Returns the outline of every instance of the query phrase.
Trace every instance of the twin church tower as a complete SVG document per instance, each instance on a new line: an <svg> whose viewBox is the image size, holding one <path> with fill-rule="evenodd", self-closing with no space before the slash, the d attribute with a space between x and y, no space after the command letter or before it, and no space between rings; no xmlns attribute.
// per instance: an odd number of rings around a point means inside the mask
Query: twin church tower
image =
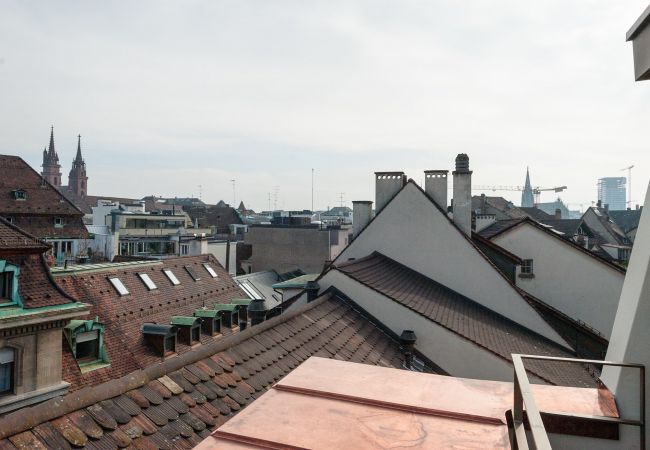
<svg viewBox="0 0 650 450"><path fill-rule="evenodd" d="M61 168L58 155L55 149L53 131L52 126L50 137L49 148L45 148L43 151L42 175L44 179L61 191L67 190L79 196L83 197L87 195L87 184L88 178L86 172L86 165L81 153L80 138L80 134L78 137L78 145L76 155L72 163L72 167L69 173L68 182L68 186L62 186L62 179Z"/></svg>

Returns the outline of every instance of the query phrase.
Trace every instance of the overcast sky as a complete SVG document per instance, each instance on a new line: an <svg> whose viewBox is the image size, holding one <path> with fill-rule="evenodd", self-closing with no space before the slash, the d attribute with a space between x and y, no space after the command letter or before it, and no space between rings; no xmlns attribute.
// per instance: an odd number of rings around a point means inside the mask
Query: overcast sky
<svg viewBox="0 0 650 450"><path fill-rule="evenodd" d="M633 201L642 203L650 172L650 82L634 83L631 43L625 43L625 33L647 5L647 0L449 1L200 1L79 1L37 2L0 0L0 153L20 155L40 171L42 149L48 142L50 124L55 126L56 145L66 181L79 132L88 170L90 194L139 197L146 195L199 196L206 202L233 201L232 179L236 179L236 199L255 209L267 209L277 185L277 206L287 209L311 208L311 168L315 168L315 207L336 206L341 192L345 201L374 199L373 171L402 170L420 183L424 169L451 169L456 153L468 152L475 185L521 185L529 165L533 186L568 185L562 196L572 209L587 208L596 198L597 177L626 175L619 169L633 164ZM519 203L520 193L503 191L502 195ZM553 200L554 194L544 194L541 201Z"/></svg>

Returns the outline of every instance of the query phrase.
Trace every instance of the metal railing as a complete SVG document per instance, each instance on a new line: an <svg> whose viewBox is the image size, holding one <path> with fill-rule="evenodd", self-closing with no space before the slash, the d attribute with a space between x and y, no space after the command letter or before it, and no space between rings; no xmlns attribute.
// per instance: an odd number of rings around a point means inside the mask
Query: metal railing
<svg viewBox="0 0 650 450"><path fill-rule="evenodd" d="M638 426L640 430L640 448L644 449L646 441L645 434L645 366L641 364L613 362L614 361L579 359L533 355L511 354L514 368L514 404L512 412L513 418L513 429L510 436L512 448L518 450L529 450L528 439L524 425L524 406L525 406L532 442L536 450L552 450L548 436L543 423L541 415L534 398L523 361L525 359L539 360L621 367L639 369L639 377L640 381L639 394L640 415L638 420L583 414L557 413L544 413L549 416L580 419L612 424Z"/></svg>

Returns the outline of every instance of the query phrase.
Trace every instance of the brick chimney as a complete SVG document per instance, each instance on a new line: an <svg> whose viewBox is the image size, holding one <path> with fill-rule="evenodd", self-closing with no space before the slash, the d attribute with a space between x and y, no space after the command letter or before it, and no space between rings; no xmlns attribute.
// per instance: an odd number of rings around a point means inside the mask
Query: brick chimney
<svg viewBox="0 0 650 450"><path fill-rule="evenodd" d="M366 226L370 222L372 213L372 201L353 201L353 237L355 238Z"/></svg>
<svg viewBox="0 0 650 450"><path fill-rule="evenodd" d="M455 160L456 169L453 173L453 221L466 235L471 235L471 226L472 222L471 217L471 177L472 171L469 170L469 158L467 154L458 154Z"/></svg>
<svg viewBox="0 0 650 450"><path fill-rule="evenodd" d="M376 186L375 216L379 213L401 189L406 183L406 177L404 172L375 172Z"/></svg>
<svg viewBox="0 0 650 450"><path fill-rule="evenodd" d="M558 208L556 208L555 211L554 218L559 220L560 219L562 218L561 210Z"/></svg>
<svg viewBox="0 0 650 450"><path fill-rule="evenodd" d="M448 170L427 170L424 172L425 176L425 191L435 202L439 206L446 212L447 210L448 195L447 190Z"/></svg>

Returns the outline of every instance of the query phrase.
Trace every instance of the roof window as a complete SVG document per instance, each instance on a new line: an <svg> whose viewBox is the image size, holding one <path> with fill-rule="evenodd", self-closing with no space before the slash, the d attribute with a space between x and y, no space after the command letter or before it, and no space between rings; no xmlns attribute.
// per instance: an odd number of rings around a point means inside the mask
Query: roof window
<svg viewBox="0 0 650 450"><path fill-rule="evenodd" d="M18 200L26 200L27 198L27 194L25 190L21 189L17 189L10 192L13 199Z"/></svg>
<svg viewBox="0 0 650 450"><path fill-rule="evenodd" d="M181 284L180 282L173 272L169 269L163 269L163 271L172 284L172 285L176 286Z"/></svg>
<svg viewBox="0 0 650 450"><path fill-rule="evenodd" d="M217 278L218 276L215 270L210 265L206 263L207 264L203 264L203 265L206 270L210 275L213 278Z"/></svg>
<svg viewBox="0 0 650 450"><path fill-rule="evenodd" d="M82 372L93 370L103 367L109 364L108 354L104 345L104 325L96 320L72 320L64 329L64 334L72 352Z"/></svg>
<svg viewBox="0 0 650 450"><path fill-rule="evenodd" d="M156 285L147 273L138 273L138 275L150 292L152 290L158 289Z"/></svg>
<svg viewBox="0 0 650 450"><path fill-rule="evenodd" d="M185 269L192 278L194 281L198 281L201 279L199 275L195 270L194 267L188 266L184 266Z"/></svg>
<svg viewBox="0 0 650 450"><path fill-rule="evenodd" d="M120 296L124 296L129 294L128 290L119 278L109 278L109 280Z"/></svg>

